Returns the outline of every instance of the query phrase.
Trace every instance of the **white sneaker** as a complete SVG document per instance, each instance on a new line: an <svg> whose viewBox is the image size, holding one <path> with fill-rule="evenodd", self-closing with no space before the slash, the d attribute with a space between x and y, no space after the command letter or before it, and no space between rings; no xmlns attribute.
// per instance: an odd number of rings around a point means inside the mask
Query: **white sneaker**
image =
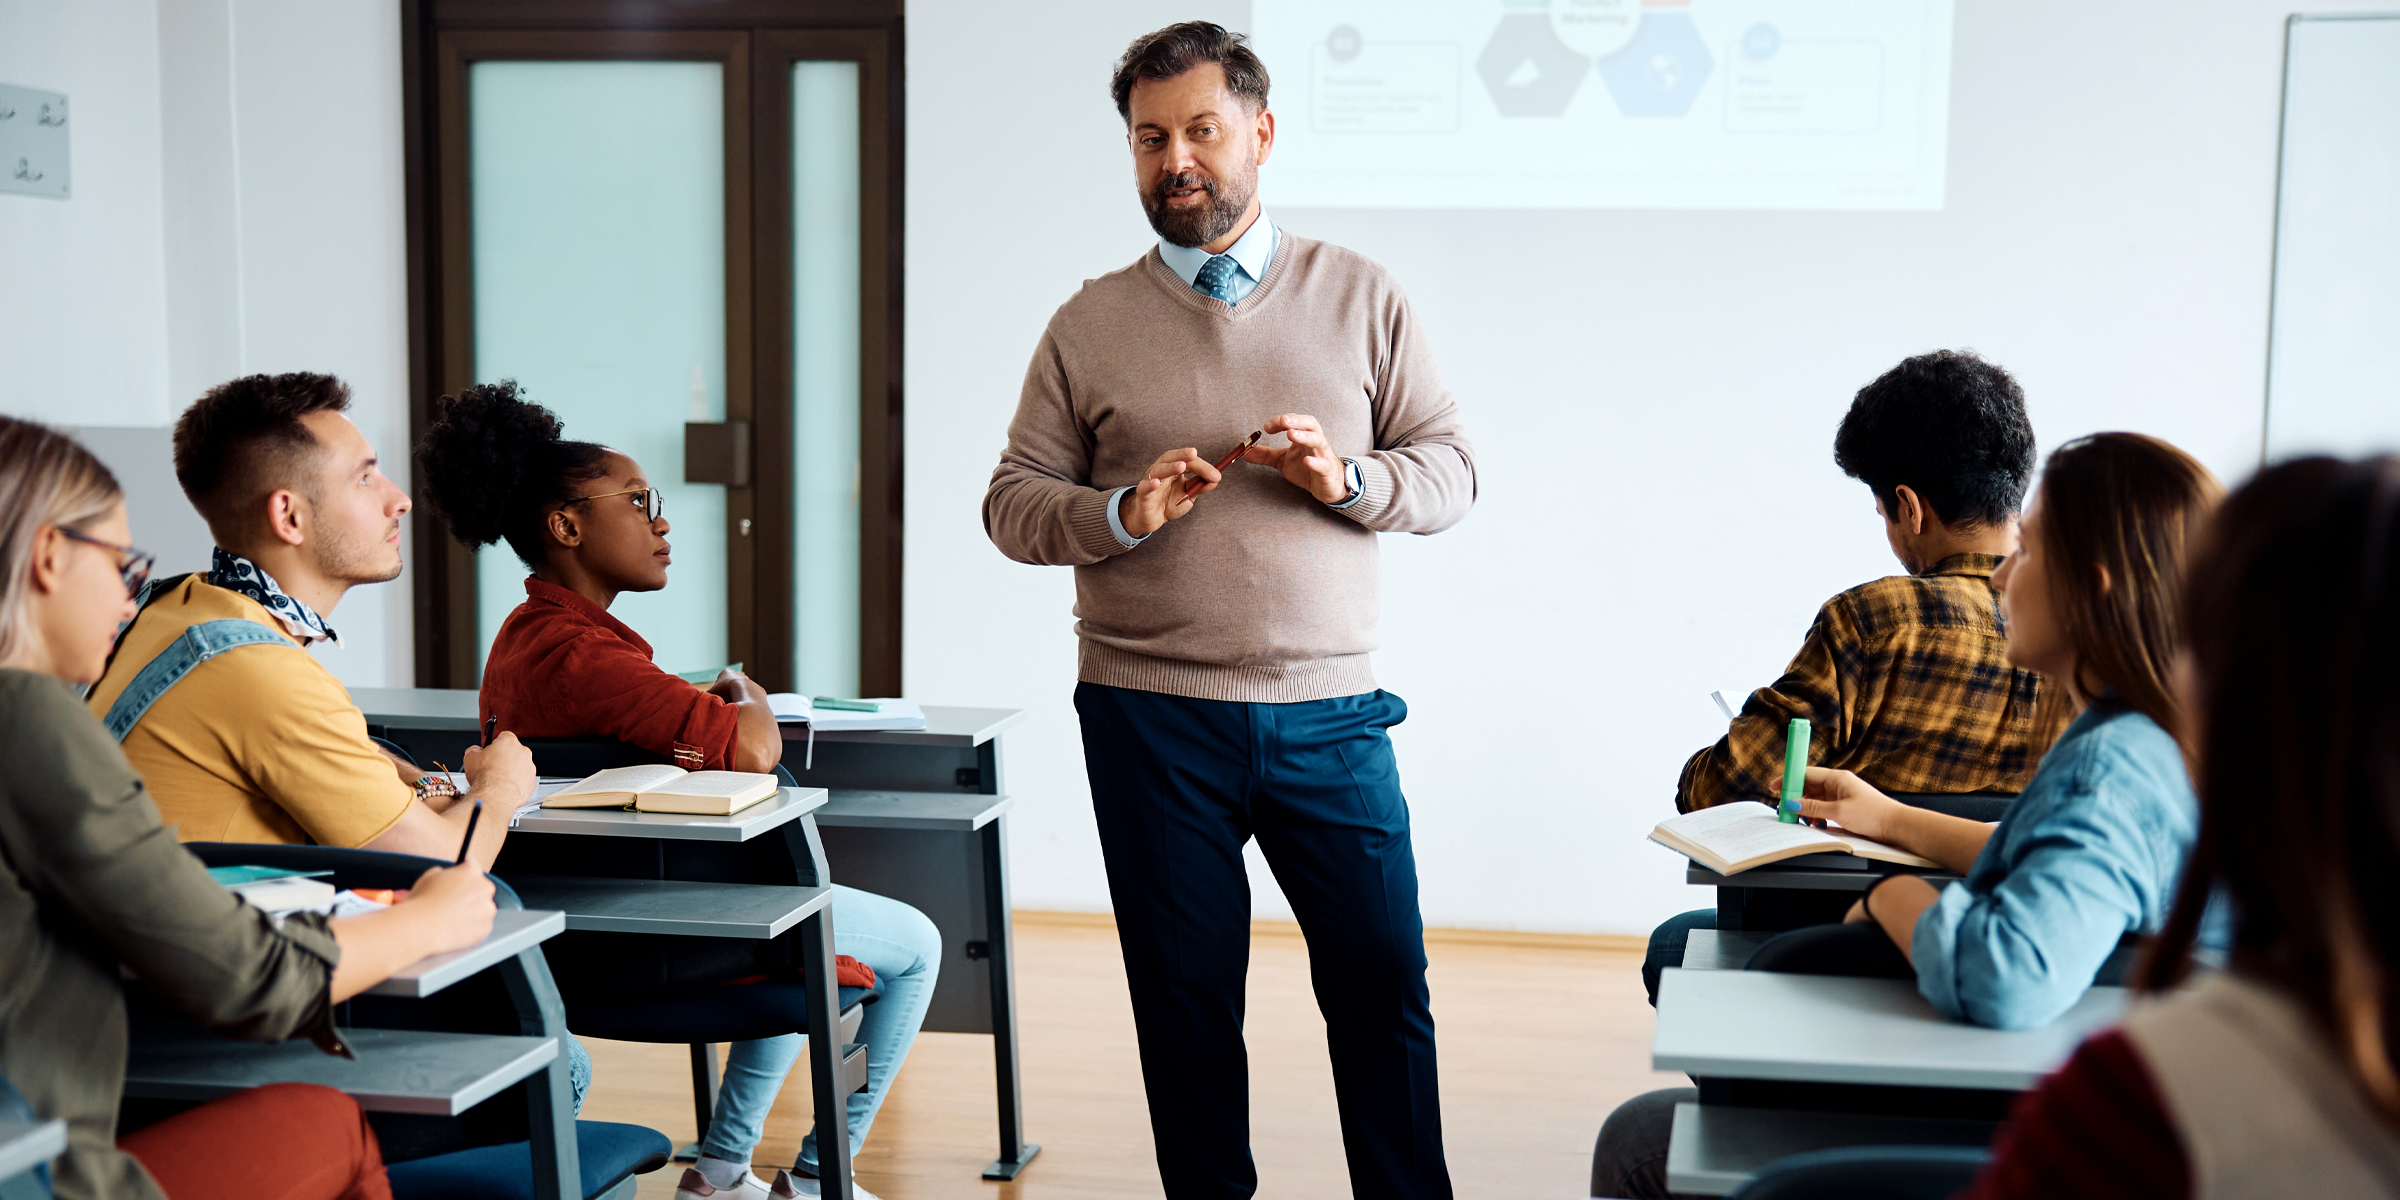
<svg viewBox="0 0 2400 1200"><path fill-rule="evenodd" d="M786 1171L778 1171L772 1194L777 1197L821 1198L823 1194L821 1182L817 1178L798 1176ZM851 1189L854 1200L880 1200L876 1196L859 1185L854 1179Z"/></svg>
<svg viewBox="0 0 2400 1200"><path fill-rule="evenodd" d="M686 1168L674 1194L674 1200L709 1200L720 1197L726 1200L767 1200L775 1194L768 1183L754 1174L745 1172L733 1186L725 1188L712 1187L697 1169Z"/></svg>

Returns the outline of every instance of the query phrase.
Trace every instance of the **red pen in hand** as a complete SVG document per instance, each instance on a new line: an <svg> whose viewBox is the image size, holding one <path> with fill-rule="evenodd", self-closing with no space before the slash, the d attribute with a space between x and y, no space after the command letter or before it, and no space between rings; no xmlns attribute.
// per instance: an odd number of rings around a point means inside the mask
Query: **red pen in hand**
<svg viewBox="0 0 2400 1200"><path fill-rule="evenodd" d="M1215 463L1215 468L1220 474L1247 450L1253 446L1265 436L1263 429L1252 433L1224 457ZM1191 498L1195 491L1207 481L1196 477L1186 488L1184 495L1187 499Z"/></svg>

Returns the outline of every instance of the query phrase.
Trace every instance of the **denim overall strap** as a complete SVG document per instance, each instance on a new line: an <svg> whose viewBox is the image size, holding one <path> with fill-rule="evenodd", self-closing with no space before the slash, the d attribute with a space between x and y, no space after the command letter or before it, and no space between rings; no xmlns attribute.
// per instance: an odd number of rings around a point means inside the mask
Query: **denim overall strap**
<svg viewBox="0 0 2400 1200"><path fill-rule="evenodd" d="M255 644L293 644L290 639L259 623L241 618L224 618L191 625L139 671L114 703L103 721L111 735L120 742L155 702L200 663L232 649Z"/></svg>

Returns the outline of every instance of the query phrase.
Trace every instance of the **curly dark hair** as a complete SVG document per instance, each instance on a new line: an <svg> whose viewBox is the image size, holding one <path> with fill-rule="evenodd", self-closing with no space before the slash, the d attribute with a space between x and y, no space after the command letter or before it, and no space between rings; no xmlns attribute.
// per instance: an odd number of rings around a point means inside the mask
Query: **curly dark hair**
<svg viewBox="0 0 2400 1200"><path fill-rule="evenodd" d="M472 549L504 540L528 567L539 567L544 557L543 521L549 507L575 498L577 485L604 475L607 446L562 438L562 422L547 409L522 398L515 380L472 386L436 401L433 421L417 445L416 462L422 492L456 538Z"/></svg>
<svg viewBox="0 0 2400 1200"><path fill-rule="evenodd" d="M1243 35L1206 21L1187 21L1170 25L1137 38L1120 57L1112 75L1111 93L1121 118L1130 123L1130 97L1138 81L1172 79L1204 63L1215 63L1223 70L1227 89L1249 103L1256 112L1268 108L1269 74Z"/></svg>
<svg viewBox="0 0 2400 1200"><path fill-rule="evenodd" d="M1834 459L1845 473L1867 484L1892 516L1897 514L1896 487L1910 486L1945 526L1962 529L2004 523L2019 515L2034 469L2035 440L2020 387L2007 371L1969 351L1941 350L1908 358L1859 391L1836 432Z"/></svg>
<svg viewBox="0 0 2400 1200"><path fill-rule="evenodd" d="M275 375L255 374L219 384L194 403L177 420L172 437L173 468L181 488L220 542L238 541L241 516L268 493L285 488L304 490L313 482L306 468L314 463L319 444L301 419L318 411L346 412L351 392L342 380L327 374L296 372Z"/></svg>

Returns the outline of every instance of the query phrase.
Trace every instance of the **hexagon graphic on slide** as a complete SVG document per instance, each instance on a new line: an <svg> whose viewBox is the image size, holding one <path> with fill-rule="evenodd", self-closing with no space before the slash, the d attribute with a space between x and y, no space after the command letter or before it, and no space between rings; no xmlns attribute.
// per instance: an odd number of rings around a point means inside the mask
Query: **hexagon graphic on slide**
<svg viewBox="0 0 2400 1200"><path fill-rule="evenodd" d="M1628 117L1677 117L1689 111L1715 63L1691 17L1683 11L1646 11L1639 31L1628 46L1598 63L1598 71L1621 113Z"/></svg>
<svg viewBox="0 0 2400 1200"><path fill-rule="evenodd" d="M1557 116L1563 112L1589 70L1591 60L1568 49L1558 41L1545 12L1504 14L1476 63L1476 71L1487 88L1499 113L1505 116Z"/></svg>

